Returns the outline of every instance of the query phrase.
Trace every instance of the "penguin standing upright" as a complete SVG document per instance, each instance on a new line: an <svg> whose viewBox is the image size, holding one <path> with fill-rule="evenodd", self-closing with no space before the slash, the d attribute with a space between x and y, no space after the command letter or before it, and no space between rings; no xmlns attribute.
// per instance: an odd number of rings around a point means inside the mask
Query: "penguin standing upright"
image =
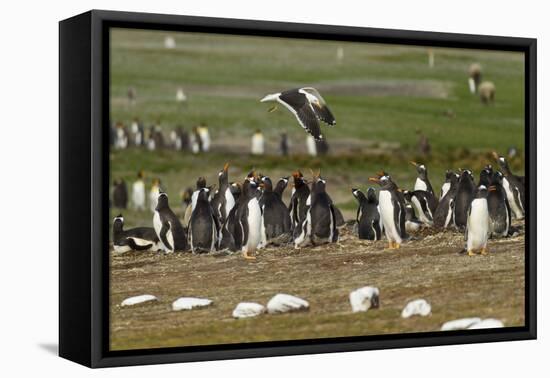
<svg viewBox="0 0 550 378"><path fill-rule="evenodd" d="M143 171L139 171L137 175L137 180L133 183L132 188L132 202L135 210L145 210L145 197L146 199L145 190L145 184L143 178L144 176Z"/></svg>
<svg viewBox="0 0 550 378"><path fill-rule="evenodd" d="M288 175L287 177L283 177L279 179L274 189L274 193L278 194L281 199L282 197L282 196L288 184L289 179Z"/></svg>
<svg viewBox="0 0 550 378"><path fill-rule="evenodd" d="M310 196L308 200L308 206L305 220L299 225L300 233L294 238L295 248L299 248L308 245L309 243L320 244L338 242L339 234L336 224L336 220L335 211L331 200L326 191L326 181L318 173L313 179L312 187Z"/></svg>
<svg viewBox="0 0 550 378"><path fill-rule="evenodd" d="M113 199L113 206L117 208L125 209L127 208L128 196L127 187L125 181L122 179L115 179L113 183L112 197Z"/></svg>
<svg viewBox="0 0 550 378"><path fill-rule="evenodd" d="M248 253L254 253L261 241L261 228L262 216L257 194L258 188L255 181L247 179L243 185L241 195L235 211L235 224L233 228L233 236L236 248L241 250L245 259L253 259L256 258ZM230 221L231 217L227 219Z"/></svg>
<svg viewBox="0 0 550 378"><path fill-rule="evenodd" d="M235 204L235 199L231 191L228 179L228 168L230 164L226 163L223 168L218 174L219 178L219 188L213 197L211 204L215 214L220 224L224 223L231 210Z"/></svg>
<svg viewBox="0 0 550 378"><path fill-rule="evenodd" d="M503 173L496 171L492 173L492 175L487 197L489 215L490 223L489 225L490 237L506 237L510 234L511 218L511 209L503 185Z"/></svg>
<svg viewBox="0 0 550 378"><path fill-rule="evenodd" d="M168 197L166 193L160 192L157 200L157 204L153 218L153 223L155 231L162 244L164 251L168 253L179 251L186 251L188 248L186 233L178 218L170 208L168 202Z"/></svg>
<svg viewBox="0 0 550 378"><path fill-rule="evenodd" d="M235 203L237 203L241 193L242 188L240 183L232 182L230 184L230 190L232 195L233 195Z"/></svg>
<svg viewBox="0 0 550 378"><path fill-rule="evenodd" d="M466 241L466 250L469 256L473 256L475 251L480 251L481 254L487 254L487 243L489 236L489 215L487 199L487 189L484 185L480 185L475 191L474 195L468 210L467 217L467 221L465 237Z"/></svg>
<svg viewBox="0 0 550 378"><path fill-rule="evenodd" d="M453 176L456 177L456 173L450 170L446 170L444 183L442 185L440 195L440 201L441 201L451 187L451 181Z"/></svg>
<svg viewBox="0 0 550 378"><path fill-rule="evenodd" d="M309 187L305 181L301 172L296 170L293 174L293 178L294 182L290 204L289 210L291 214L292 222L292 227L295 228L302 223L305 219L308 206L307 201L310 195L310 191Z"/></svg>
<svg viewBox="0 0 550 378"><path fill-rule="evenodd" d="M479 185L483 185L487 187L487 188L490 186L493 179L493 173L494 173L493 169L491 165L487 165L480 171L479 180Z"/></svg>
<svg viewBox="0 0 550 378"><path fill-rule="evenodd" d="M270 244L278 245L290 241L291 233L291 221L289 212L286 206L283 202L280 194L276 193L273 189L272 183L269 177L265 176L261 178L261 184L263 187L263 193L259 202L262 212L262 227L261 231L262 239L261 246L266 246Z"/></svg>
<svg viewBox="0 0 550 378"><path fill-rule="evenodd" d="M149 202L151 211L154 213L157 205L158 196L160 192L160 187L161 183L160 179L156 178L155 177L152 181L152 186L149 195Z"/></svg>
<svg viewBox="0 0 550 378"><path fill-rule="evenodd" d="M435 196L432 186L428 178L428 172L427 167L423 164L419 164L415 162L411 161L411 164L415 166L417 170L418 175L414 186L414 190L423 190L429 192L434 196Z"/></svg>
<svg viewBox="0 0 550 378"><path fill-rule="evenodd" d="M525 215L525 188L524 184L525 180L523 176L517 176L513 174L505 158L499 155L495 152L493 152L493 156L498 162L502 170L504 176L503 180L503 184L514 218L519 219L523 219Z"/></svg>
<svg viewBox="0 0 550 378"><path fill-rule="evenodd" d="M460 230L464 230L466 226L468 214L467 212L473 197L475 190L474 180L471 171L467 170L463 170L460 176L453 206L453 218L455 226Z"/></svg>
<svg viewBox="0 0 550 378"><path fill-rule="evenodd" d="M260 129L257 129L253 135L251 141L251 154L254 155L263 155L265 150L265 144L264 137Z"/></svg>
<svg viewBox="0 0 550 378"><path fill-rule="evenodd" d="M206 188L206 179L203 177L199 177L196 182L196 190L192 192L190 206L187 206L184 213L183 224L187 227L191 217L193 211L197 201L198 195L201 189Z"/></svg>
<svg viewBox="0 0 550 378"><path fill-rule="evenodd" d="M210 189L205 187L199 190L197 196L195 205L190 218L188 230L188 240L192 253L205 253L212 252L215 250L218 237L219 225L218 220L213 211L209 201L209 193Z"/></svg>
<svg viewBox="0 0 550 378"><path fill-rule="evenodd" d="M162 249L162 246L154 228L148 227L139 227L127 230L123 230L124 224L124 219L122 215L119 215L113 219L113 247L115 252L120 253L132 250L137 251L157 251Z"/></svg>
<svg viewBox="0 0 550 378"><path fill-rule="evenodd" d="M404 239L408 238L405 227L406 213L405 203L402 195L398 192L398 188L389 175L385 175L380 177L372 177L368 180L379 184L381 188L379 192L379 203L380 215L386 237L389 243L389 249L398 249Z"/></svg>
<svg viewBox="0 0 550 378"><path fill-rule="evenodd" d="M374 188L368 188L366 196L360 189L352 189L352 193L359 203L356 219L358 227L358 233L359 239L374 240L380 240L382 236L382 231L380 225L380 216L378 208L378 201Z"/></svg>
<svg viewBox="0 0 550 378"><path fill-rule="evenodd" d="M459 175L451 171L447 171L450 172L449 179L449 187L444 196L440 200L434 215L434 227L438 229L445 229L453 224L453 215L454 203L457 190L458 186Z"/></svg>

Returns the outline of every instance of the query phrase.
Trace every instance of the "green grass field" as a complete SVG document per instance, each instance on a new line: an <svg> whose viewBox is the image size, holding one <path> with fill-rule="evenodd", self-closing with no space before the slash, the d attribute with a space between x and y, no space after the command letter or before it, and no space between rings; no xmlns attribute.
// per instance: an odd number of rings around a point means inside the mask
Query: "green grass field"
<svg viewBox="0 0 550 378"><path fill-rule="evenodd" d="M309 169L321 168L322 176L328 180L328 191L347 219L354 217L357 206L349 190L355 186L366 190L369 177L382 168L390 173L401 188L412 188L416 173L409 160L421 161L428 166L432 183L438 192L446 169L470 168L476 175L486 163L495 164L489 153L494 150L504 154L511 145L519 149L519 155L510 161L515 173L523 174L524 168L524 57L518 53L435 48L435 67L428 67L428 48L420 47L231 36L143 31L116 29L111 32L111 121L127 124L137 116L147 127L157 121L166 132L180 125L188 130L200 123L208 124L213 143L210 154L195 155L169 150L151 152L135 148L111 152L111 178L124 178L130 185L139 169L145 170L148 187L153 176L161 178L163 187L169 195L171 207L181 213L179 193L187 187L193 187L198 176L205 176L210 184L217 183L217 173L227 161L230 165L230 180L239 182L252 167L275 179L299 169L309 176ZM305 134L291 113L281 107L276 112L268 113L270 106L259 102L263 95L301 86L313 86L322 93L337 121L334 128L322 127L331 149L328 156L312 158L305 154ZM131 313L115 310L112 314L118 330L112 345L120 349L136 346L162 345L164 335L171 340L165 345L179 345L187 341L170 334L173 325L147 330L148 339L142 340L132 330L147 327L147 321L131 320ZM522 262L517 260L524 245L512 241L499 245L499 251L514 251L510 262L504 253L498 257L505 269L491 263L490 271L504 280L512 279L514 291L522 293ZM131 255L127 261L117 256L116 276L128 281L115 283L112 305L147 282L147 277L133 271L127 274L125 267L142 257ZM496 84L496 102L486 107L468 89L468 68L474 61L483 65L483 78ZM499 317L504 291L487 298L493 287L488 283L482 292L474 293L459 306L462 310L478 302L485 305L479 313ZM280 317L278 321L265 321L262 339L308 337L310 329L301 326L299 334L291 335L292 318ZM435 330L425 322L403 324L383 317L381 311L367 333ZM111 218L122 211L127 227L152 225L152 213L145 211L111 209ZM259 127L267 140L267 156L255 157L248 154L251 134ZM332 317L324 313L321 321L327 328L320 334L331 336L346 327L346 317L340 311ZM522 323L523 298L516 298L502 316L512 324ZM461 248L461 238L455 236L441 244L446 249L441 270L454 258L454 251ZM404 297L393 280L392 297L386 297L395 312L403 300L423 293L412 289ZM282 131L287 131L292 144L290 157L279 157L277 146ZM418 130L428 137L432 148L430 157L417 156ZM449 298L466 288L455 284L459 277L451 266L452 282L438 281L438 288L447 287ZM147 273L161 267L163 257L146 255L139 264ZM342 285L340 295L345 291L340 270L332 272L318 260L319 273ZM183 87L189 103L184 107L175 100L177 87ZM192 337L193 344L208 343L216 338L213 333ZM392 279L410 268L393 260ZM435 252L421 246L414 246L414 253L427 259ZM129 86L137 89L136 105L129 105L126 96ZM427 270L418 270L428 288L435 277ZM232 275L246 274L249 269L234 261ZM302 294L308 296L307 283L291 281L284 284L299 287ZM176 39L176 49L166 49L163 43L168 34ZM289 265L294 277L301 277L303 265ZM196 328L177 331L195 335L205 329L195 323ZM207 256L201 258L197 268L210 270ZM177 271L186 273L190 262L185 257ZM464 312L438 313L438 321ZM361 246L353 251L357 259L369 249ZM183 281L181 292L190 287L198 295L198 288ZM341 62L336 59L338 47L343 47L344 57ZM377 254L375 269L384 265ZM316 317L306 317L303 324L316 321ZM363 276L359 274L352 282L359 285ZM225 324L212 324L212 333ZM318 304L322 305L322 293L316 293ZM208 293L223 295L210 286ZM169 296L179 292L171 285ZM255 293L260 299L266 299L266 293ZM367 278L381 272L365 272ZM235 293L227 291L226 296L236 298ZM353 332L363 327L354 323ZM213 275L228 273L222 269Z"/></svg>

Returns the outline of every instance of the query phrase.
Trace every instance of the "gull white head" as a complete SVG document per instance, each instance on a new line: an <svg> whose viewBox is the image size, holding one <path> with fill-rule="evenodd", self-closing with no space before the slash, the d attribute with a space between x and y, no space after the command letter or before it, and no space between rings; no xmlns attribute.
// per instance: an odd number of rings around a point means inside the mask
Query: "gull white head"
<svg viewBox="0 0 550 378"><path fill-rule="evenodd" d="M262 98L260 101L261 102L277 101L278 97L279 97L280 93L275 93L273 94L269 94Z"/></svg>

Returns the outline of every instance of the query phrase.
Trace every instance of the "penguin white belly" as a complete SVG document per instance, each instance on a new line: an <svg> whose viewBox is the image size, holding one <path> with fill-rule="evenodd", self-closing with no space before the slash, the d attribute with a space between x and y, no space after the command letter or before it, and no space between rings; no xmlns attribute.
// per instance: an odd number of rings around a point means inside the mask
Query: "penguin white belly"
<svg viewBox="0 0 550 378"><path fill-rule="evenodd" d="M450 201L449 206L446 218L444 225L444 228L447 228L451 223L453 211L452 203L452 199L451 202Z"/></svg>
<svg viewBox="0 0 550 378"><path fill-rule="evenodd" d="M413 196L411 200L414 210L416 217L423 223L430 226L434 223L428 219L425 214L417 197Z"/></svg>
<svg viewBox="0 0 550 378"><path fill-rule="evenodd" d="M427 186L425 182L419 178L417 178L415 182L414 190L420 190L427 191Z"/></svg>
<svg viewBox="0 0 550 378"><path fill-rule="evenodd" d="M487 200L485 199L473 199L471 206L471 210L467 222L468 231L467 250L478 250L486 246L489 234L489 218Z"/></svg>
<svg viewBox="0 0 550 378"><path fill-rule="evenodd" d="M161 239L160 233L162 226L160 215L157 210L154 212L153 221L153 225L158 238ZM172 251L166 247L162 241L158 242L162 248L161 249L166 252ZM167 235L167 239L171 244L173 248L173 237L171 242L169 238L168 237L168 232ZM172 236L170 230L169 232L170 236Z"/></svg>
<svg viewBox="0 0 550 378"><path fill-rule="evenodd" d="M450 183L444 183L442 186L441 190L441 194L440 201L444 197L450 188Z"/></svg>
<svg viewBox="0 0 550 378"><path fill-rule="evenodd" d="M196 205L199 192L198 190L197 190L192 193L191 204L191 211L193 211L194 210Z"/></svg>
<svg viewBox="0 0 550 378"><path fill-rule="evenodd" d="M248 215L247 219L248 225L248 237L247 241L245 245L246 251L250 252L254 252L258 246L261 240L261 220L262 222L261 210L257 199L253 197L248 203Z"/></svg>
<svg viewBox="0 0 550 378"><path fill-rule="evenodd" d="M158 189L152 189L149 196L150 202L150 207L151 211L155 212L156 207L158 202Z"/></svg>
<svg viewBox="0 0 550 378"><path fill-rule="evenodd" d="M133 184L133 189L132 198L134 205L136 209L144 209L145 207L145 186L143 182L142 181L138 181Z"/></svg>
<svg viewBox="0 0 550 378"><path fill-rule="evenodd" d="M508 180L504 177L503 180L503 184L510 207L512 211L512 215L517 219L523 219L523 214L516 201L514 197L513 191Z"/></svg>
<svg viewBox="0 0 550 378"><path fill-rule="evenodd" d="M230 188L227 188L224 194L225 200L225 212L226 216L228 216L230 212L235 205L235 200L233 195L231 192Z"/></svg>
<svg viewBox="0 0 550 378"><path fill-rule="evenodd" d="M402 240L397 229L394 219L394 209L393 204L391 198L391 193L386 190L381 190L379 193L379 203L381 219L384 226L384 231L386 236L389 241L395 241L400 244Z"/></svg>
<svg viewBox="0 0 550 378"><path fill-rule="evenodd" d="M131 250L130 246L126 245L121 246L115 245L113 245L114 252L118 253L122 253L126 252L131 251Z"/></svg>

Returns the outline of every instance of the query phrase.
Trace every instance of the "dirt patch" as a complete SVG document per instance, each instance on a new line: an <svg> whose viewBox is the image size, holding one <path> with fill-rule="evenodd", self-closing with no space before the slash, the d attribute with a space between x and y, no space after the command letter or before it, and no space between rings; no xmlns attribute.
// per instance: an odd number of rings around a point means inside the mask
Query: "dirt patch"
<svg viewBox="0 0 550 378"><path fill-rule="evenodd" d="M291 247L271 248L259 252L257 261L246 261L239 255L222 256L181 254L130 253L111 256L111 349L116 350L277 340L304 339L390 333L438 331L444 321L471 316L499 318L507 327L524 325L524 236L489 241L489 256L467 256L458 254L464 243L463 235L451 232L439 233L423 232L397 251L385 250L385 242L361 241L345 230L339 243L296 250ZM265 305L272 296L280 292L297 295L309 301L311 308L309 312L236 320L231 317L231 312L239 301L255 301ZM380 288L381 309L358 314L351 313L348 297L350 290L371 284ZM170 311L171 303L180 296L197 296L213 299L214 305L205 309L180 312ZM400 312L408 300L424 298L432 304L432 315L423 318L400 319ZM121 307L120 303L128 296L152 293L158 297L158 302L130 307Z"/></svg>

